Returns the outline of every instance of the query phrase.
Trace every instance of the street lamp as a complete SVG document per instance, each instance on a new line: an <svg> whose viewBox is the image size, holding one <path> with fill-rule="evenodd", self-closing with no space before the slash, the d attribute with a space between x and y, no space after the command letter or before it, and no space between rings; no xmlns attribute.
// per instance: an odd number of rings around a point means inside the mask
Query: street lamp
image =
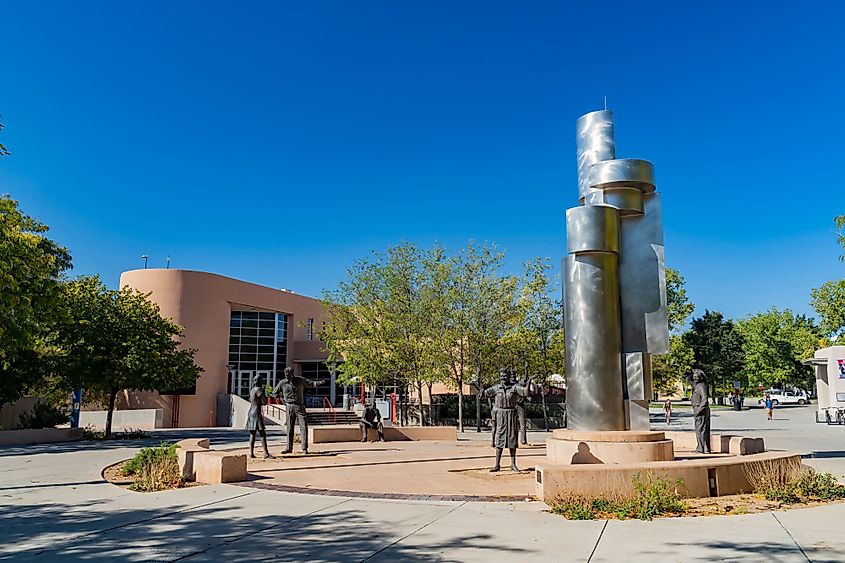
<svg viewBox="0 0 845 563"><path fill-rule="evenodd" d="M144 269L147 269L147 264L149 256L146 254L145 254L140 257L144 260Z"/></svg>

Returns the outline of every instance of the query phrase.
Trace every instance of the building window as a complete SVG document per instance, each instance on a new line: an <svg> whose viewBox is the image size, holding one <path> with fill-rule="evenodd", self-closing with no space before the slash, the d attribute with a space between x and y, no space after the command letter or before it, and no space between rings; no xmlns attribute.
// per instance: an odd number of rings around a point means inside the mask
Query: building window
<svg viewBox="0 0 845 563"><path fill-rule="evenodd" d="M246 398L252 385L253 378L257 375L263 375L267 384L274 385L281 376L287 360L287 315L268 311L233 311L230 316L229 347L228 363L231 374L230 392Z"/></svg>
<svg viewBox="0 0 845 563"><path fill-rule="evenodd" d="M306 332L307 330L306 339L310 341L314 340L314 318L308 318L306 324Z"/></svg>

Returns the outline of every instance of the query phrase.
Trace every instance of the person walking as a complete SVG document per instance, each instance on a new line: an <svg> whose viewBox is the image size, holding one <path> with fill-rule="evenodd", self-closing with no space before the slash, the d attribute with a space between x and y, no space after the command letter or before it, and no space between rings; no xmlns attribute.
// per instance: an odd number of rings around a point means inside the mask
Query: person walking
<svg viewBox="0 0 845 563"><path fill-rule="evenodd" d="M665 423L670 425L671 421L672 409L672 404L670 399L666 399L663 405L663 409L665 418Z"/></svg>
<svg viewBox="0 0 845 563"><path fill-rule="evenodd" d="M766 392L764 402L767 415L767 420L773 420L773 410L774 404L770 394Z"/></svg>

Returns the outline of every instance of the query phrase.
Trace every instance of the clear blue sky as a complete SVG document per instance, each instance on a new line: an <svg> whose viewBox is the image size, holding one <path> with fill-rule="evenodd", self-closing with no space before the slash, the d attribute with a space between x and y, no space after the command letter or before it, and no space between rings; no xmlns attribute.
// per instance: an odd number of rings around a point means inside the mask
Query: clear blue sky
<svg viewBox="0 0 845 563"><path fill-rule="evenodd" d="M173 267L206 270L312 295L335 285L353 259L403 240L460 246L470 239L494 241L506 249L510 268L533 256L550 256L556 264L564 252L564 211L577 202L573 123L580 114L601 108L604 95L616 114L617 156L652 159L664 200L667 263L683 272L698 312L710 307L734 318L775 306L809 313L809 289L845 273L834 238L832 217L845 211L842 102L845 80L842 3L782 3L486 2L8 2L0 0L3 52L0 68L0 111L7 126L0 136L13 154L0 162L0 187L52 228L52 235L72 250L76 273L97 273L114 286L121 271L141 266L141 254L150 254L150 267L162 267L169 253Z"/></svg>

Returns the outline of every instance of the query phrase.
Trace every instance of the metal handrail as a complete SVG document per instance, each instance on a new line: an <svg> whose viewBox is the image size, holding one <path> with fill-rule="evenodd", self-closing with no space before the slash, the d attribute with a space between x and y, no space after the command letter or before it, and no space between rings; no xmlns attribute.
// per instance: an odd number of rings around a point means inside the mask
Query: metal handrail
<svg viewBox="0 0 845 563"><path fill-rule="evenodd" d="M265 412L270 411L273 413L269 415L277 419L284 420L284 416L286 415L286 410L284 407L277 404L266 404L261 407ZM275 413L282 413L279 415Z"/></svg>
<svg viewBox="0 0 845 563"><path fill-rule="evenodd" d="M336 424L337 420L337 413L332 405L330 400L325 396L322 397L323 403L324 405L328 406L329 409L333 416L333 424Z"/></svg>

